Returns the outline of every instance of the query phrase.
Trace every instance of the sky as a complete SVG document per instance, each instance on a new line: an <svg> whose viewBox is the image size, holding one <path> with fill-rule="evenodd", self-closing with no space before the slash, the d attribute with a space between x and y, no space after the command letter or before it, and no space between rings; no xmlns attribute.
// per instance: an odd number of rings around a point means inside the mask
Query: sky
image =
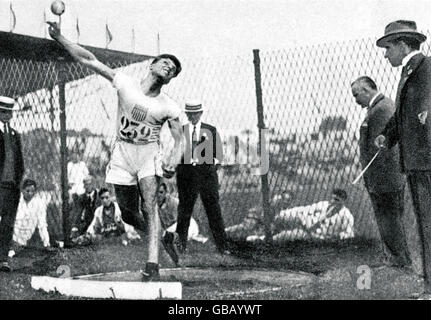
<svg viewBox="0 0 431 320"><path fill-rule="evenodd" d="M271 50L282 50L288 48L296 48L296 54L314 52L311 60L321 65L323 74L327 74L321 60L322 49L300 48L320 43L344 42L353 39L381 37L388 22L400 19L408 19L417 21L419 30L431 30L431 1L393 0L266 0L138 0L64 0L66 8L61 20L63 34L72 41L77 41L76 22L78 17L80 33L79 43L99 47L105 47L105 24L108 23L113 39L108 48L128 52L132 51L132 29L136 30L135 53L156 55L158 51L157 35L160 35L160 52L176 54L183 63L184 72L168 86L168 92L181 106L187 98L200 98L208 108L205 116L210 122L223 127L224 131L256 127L254 79L251 49L261 49L264 63L274 65L278 70L271 70L276 86L269 89L264 86L267 111L276 104L282 106L295 106L300 110L312 102L309 92L313 91L316 98L328 112L339 105L345 105L343 111L355 106L348 87L351 79L365 72L376 73L377 68L358 65L362 58L356 55L355 47L343 49L348 53L344 62L349 69L338 74L325 88L317 76L308 82L304 79L290 82L290 76L296 73L314 72L310 61L298 59L292 66L279 52L271 55ZM15 33L41 37L48 36L42 17L45 10L48 21L59 19L50 12L51 0L0 0L0 31L10 31L10 2L16 15ZM376 49L374 61L383 60L383 51ZM331 87L338 87L337 96L328 97ZM279 61L285 67L280 74ZM291 126L302 124L294 119ZM115 100L110 107L115 108ZM205 59L192 59L201 56Z"/></svg>
<svg viewBox="0 0 431 320"><path fill-rule="evenodd" d="M284 1L273 0L138 0L65 0L66 10L62 17L62 28L65 36L77 42L76 19L79 18L80 43L101 47L105 47L105 24L108 23L113 39L108 48L124 51L132 51L132 29L135 29L135 53L154 55L159 51L174 53L181 58L200 56L225 56L242 53L256 49L268 50L310 45L315 43L332 42L369 37L376 37L382 35L385 26L390 22L401 18L415 20L419 29L431 29L431 20L429 16L431 9L431 1L411 0L291 0ZM56 19L49 10L51 0L0 0L0 31L10 31L10 2L16 15L17 21L14 32L40 37L44 37L43 12L46 11L48 20Z"/></svg>

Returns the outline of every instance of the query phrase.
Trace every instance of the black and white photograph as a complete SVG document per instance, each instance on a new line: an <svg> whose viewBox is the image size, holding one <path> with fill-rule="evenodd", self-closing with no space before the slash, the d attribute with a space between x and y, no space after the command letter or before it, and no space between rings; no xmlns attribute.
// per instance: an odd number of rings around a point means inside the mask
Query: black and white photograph
<svg viewBox="0 0 431 320"><path fill-rule="evenodd" d="M174 317L260 316L269 310L264 301L333 300L431 300L431 56L431 1L403 0L0 0L0 300L100 300L169 301L156 313Z"/></svg>

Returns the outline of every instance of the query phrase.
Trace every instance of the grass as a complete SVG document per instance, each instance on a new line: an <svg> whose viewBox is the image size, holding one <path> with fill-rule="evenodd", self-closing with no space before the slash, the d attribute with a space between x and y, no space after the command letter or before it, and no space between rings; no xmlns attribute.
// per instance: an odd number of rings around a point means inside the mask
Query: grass
<svg viewBox="0 0 431 320"><path fill-rule="evenodd" d="M191 242L188 253L182 257L182 266L215 270L214 277L183 281L183 299L191 300L200 299L274 299L278 300L293 299L406 299L421 290L422 282L421 277L416 274L404 272L395 268L381 267L379 246L373 242L356 240L336 243L293 242L283 247L261 244L252 246L248 244L237 242L232 244L233 256L221 256L216 253L210 240L205 244ZM63 296L56 293L47 293L33 290L30 285L31 275L43 275L58 276L59 266L68 266L72 276L77 275L130 270L141 270L146 257L146 251L141 241L125 247L113 240L96 246L66 249L60 249L50 252L32 248L20 252L13 260L14 273L0 275L0 299L77 299ZM357 286L358 276L358 266L369 265L371 272L371 289L361 291ZM173 267L172 263L163 251L160 262L162 267ZM239 270L244 270L245 277L231 278Z"/></svg>

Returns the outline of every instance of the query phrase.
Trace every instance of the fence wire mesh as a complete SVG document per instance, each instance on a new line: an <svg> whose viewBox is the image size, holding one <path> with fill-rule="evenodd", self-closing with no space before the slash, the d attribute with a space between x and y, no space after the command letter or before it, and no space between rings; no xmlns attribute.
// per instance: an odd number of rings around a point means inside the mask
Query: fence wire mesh
<svg viewBox="0 0 431 320"><path fill-rule="evenodd" d="M391 68L375 44L375 39L363 39L352 41L326 44L275 51L260 51L264 120L268 130L269 164L268 172L271 212L275 225L281 216L295 216L294 222L286 222L290 231L285 238L289 240L311 236L306 230L316 221L324 210L318 205L306 206L330 199L333 187L344 188L348 194L347 206L355 219L353 229L355 237L378 238L378 233L368 196L362 183L352 186L351 182L360 172L358 140L359 128L365 114L352 98L350 84L357 77L367 75L375 80L381 92L394 98L399 71ZM12 124L22 135L26 171L24 176L37 180L39 193L47 209L48 230L53 240L63 240L62 213L59 78L61 67L68 75L65 90L66 133L68 154L68 177L71 193L83 193L82 180L87 171L96 178L95 187L104 186L105 171L110 155L110 147L115 137L117 99L116 92L109 82L76 63L43 62L1 58L0 66L7 76L2 78L1 88L9 88L11 83L26 90L3 92L16 97L21 110L13 115ZM238 235L245 229L247 234L256 224L250 221L262 211L261 179L254 171L259 167L255 77L252 51L249 55L222 57L184 59L182 73L164 89L182 107L187 99L196 98L201 100L205 108L202 120L217 127L223 141L225 158L219 171L220 191L220 203L226 226L240 225L233 233ZM118 61L115 67L134 77L141 78L147 73L148 61L127 65L127 61ZM345 215L341 215L333 228L321 225L320 238L340 237L340 233L351 224ZM198 201L195 210L195 217L204 234L209 233L202 204ZM162 141L165 146L172 143L167 128L162 129ZM423 48L424 53L429 54L431 44L427 41ZM176 194L175 179L169 185L172 194ZM43 77L35 77L41 70L45 70ZM259 238L263 235L261 230L253 233ZM181 121L185 122L187 117L183 113ZM272 231L280 230L277 224ZM69 215L71 221L77 218Z"/></svg>

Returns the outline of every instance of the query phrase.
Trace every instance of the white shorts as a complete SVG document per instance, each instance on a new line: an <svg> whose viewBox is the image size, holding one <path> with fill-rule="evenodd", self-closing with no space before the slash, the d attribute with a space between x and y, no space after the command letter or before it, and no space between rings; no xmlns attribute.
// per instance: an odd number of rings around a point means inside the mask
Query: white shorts
<svg viewBox="0 0 431 320"><path fill-rule="evenodd" d="M117 139L114 143L111 154L111 159L107 167L106 174L106 183L125 185L136 185L141 178L153 176L162 176L163 174L161 163L161 155L159 145L156 143L151 143L144 145L137 145L122 141Z"/></svg>

